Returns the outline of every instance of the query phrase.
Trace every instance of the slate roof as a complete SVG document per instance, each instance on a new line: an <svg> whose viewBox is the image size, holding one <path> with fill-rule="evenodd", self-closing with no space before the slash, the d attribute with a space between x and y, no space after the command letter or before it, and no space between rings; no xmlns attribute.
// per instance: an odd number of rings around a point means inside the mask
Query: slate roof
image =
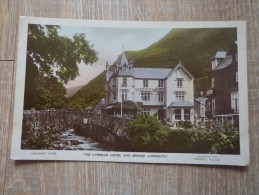
<svg viewBox="0 0 259 195"><path fill-rule="evenodd" d="M227 54L227 52L225 51L217 51L214 57L214 59L217 58L225 58Z"/></svg>
<svg viewBox="0 0 259 195"><path fill-rule="evenodd" d="M124 65L129 65L129 63L126 56L124 52L120 55L119 55L115 63L118 67L122 67Z"/></svg>
<svg viewBox="0 0 259 195"><path fill-rule="evenodd" d="M228 56L219 64L218 64L214 70L216 70L223 69L229 66L232 62L232 56Z"/></svg>
<svg viewBox="0 0 259 195"><path fill-rule="evenodd" d="M113 71L107 71L108 76L108 80L112 77L113 73Z"/></svg>
<svg viewBox="0 0 259 195"><path fill-rule="evenodd" d="M118 73L110 71L108 71L108 79L109 79L113 76L131 76L137 79L165 79L172 69L168 69L154 68L133 68L133 70L129 71L119 71Z"/></svg>
<svg viewBox="0 0 259 195"><path fill-rule="evenodd" d="M154 68L133 68L132 75L134 78L149 79L165 79L168 74L169 74L172 69L168 69Z"/></svg>
<svg viewBox="0 0 259 195"><path fill-rule="evenodd" d="M182 107L189 108L193 108L194 106L191 102L185 101L178 102L174 101L167 107L171 108L169 107L176 108L184 108Z"/></svg>

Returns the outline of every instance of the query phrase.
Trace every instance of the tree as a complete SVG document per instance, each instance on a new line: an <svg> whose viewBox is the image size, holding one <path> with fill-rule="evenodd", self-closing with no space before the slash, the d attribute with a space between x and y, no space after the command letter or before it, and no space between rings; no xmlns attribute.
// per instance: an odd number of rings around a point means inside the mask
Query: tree
<svg viewBox="0 0 259 195"><path fill-rule="evenodd" d="M163 125L155 116L151 116L146 114L141 114L136 116L133 121L126 125L124 129L124 130L128 135L132 143L133 147L136 151L159 152L162 150L164 143L165 142L170 131L169 127Z"/></svg>
<svg viewBox="0 0 259 195"><path fill-rule="evenodd" d="M66 101L65 96L66 91L64 86L68 81L76 78L79 74L78 63L83 62L86 64L92 64L98 60L97 56L97 52L92 49L93 46L84 38L86 38L84 34L75 34L72 39L58 34L59 26L47 25L44 26L40 25L30 24L28 28L27 53L26 70L25 91L24 104L24 109L36 108L40 109L45 108L60 108L64 107Z"/></svg>

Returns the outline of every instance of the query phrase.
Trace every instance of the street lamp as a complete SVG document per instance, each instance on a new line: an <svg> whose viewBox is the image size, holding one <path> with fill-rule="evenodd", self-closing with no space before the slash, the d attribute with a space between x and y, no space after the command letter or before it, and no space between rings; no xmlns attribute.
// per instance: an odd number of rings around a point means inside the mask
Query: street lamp
<svg viewBox="0 0 259 195"><path fill-rule="evenodd" d="M121 119L122 117L122 113L123 115L122 108L122 96L121 99Z"/></svg>

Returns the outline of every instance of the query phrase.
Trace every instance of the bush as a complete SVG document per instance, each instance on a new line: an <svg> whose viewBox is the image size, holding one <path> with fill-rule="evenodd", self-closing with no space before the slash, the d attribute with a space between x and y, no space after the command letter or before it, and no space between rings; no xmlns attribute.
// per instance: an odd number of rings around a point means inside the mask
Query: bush
<svg viewBox="0 0 259 195"><path fill-rule="evenodd" d="M194 129L184 130L178 129L172 130L168 127L162 124L158 119L153 116L145 115L136 115L138 116L123 129L127 133L130 140L135 151L152 152L184 153L196 153L229 154L240 154L239 139L239 132L235 129L231 123L226 122L222 125L218 126L217 130L205 129ZM189 125L184 123L181 125Z"/></svg>
<svg viewBox="0 0 259 195"><path fill-rule="evenodd" d="M175 130L171 131L166 140L164 146L164 152L181 153L202 153L225 154L240 154L239 139L239 135L238 131L234 130L226 129L218 131L208 130Z"/></svg>
<svg viewBox="0 0 259 195"><path fill-rule="evenodd" d="M156 152L161 151L162 148L165 142L170 131L169 127L165 126L154 116L152 116L144 114L141 114L136 116L133 121L126 125L123 130L127 133L132 145L133 149L137 151L150 152Z"/></svg>

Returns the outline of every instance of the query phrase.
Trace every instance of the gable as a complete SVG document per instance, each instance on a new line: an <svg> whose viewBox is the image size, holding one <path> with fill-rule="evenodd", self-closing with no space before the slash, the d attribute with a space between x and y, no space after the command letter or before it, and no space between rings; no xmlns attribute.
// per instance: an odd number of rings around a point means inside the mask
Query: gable
<svg viewBox="0 0 259 195"><path fill-rule="evenodd" d="M190 80L193 80L194 78L194 76L184 67L182 63L179 63L175 68L171 70L169 74L167 76L168 79L171 75L180 71L184 73L187 77L189 77Z"/></svg>

